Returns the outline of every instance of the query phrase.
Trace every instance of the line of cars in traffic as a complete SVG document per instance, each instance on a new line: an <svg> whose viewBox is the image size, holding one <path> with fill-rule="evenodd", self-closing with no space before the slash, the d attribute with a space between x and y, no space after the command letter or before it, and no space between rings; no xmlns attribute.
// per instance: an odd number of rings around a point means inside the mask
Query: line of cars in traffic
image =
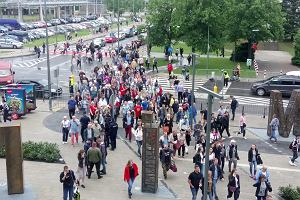
<svg viewBox="0 0 300 200"><path fill-rule="evenodd" d="M48 26L48 35L53 36L57 34L66 34L86 29L92 29L98 31L100 31L116 21L116 18L106 17L101 17L97 18L97 16L91 15L92 16L84 17L80 16L76 17L71 17L64 19L53 19L46 23L41 21L37 22L27 23L19 22L14 19L0 19L0 48L22 48L24 43L37 39L44 38L46 37L46 32L45 27ZM128 19L121 17L119 22L124 22Z"/></svg>

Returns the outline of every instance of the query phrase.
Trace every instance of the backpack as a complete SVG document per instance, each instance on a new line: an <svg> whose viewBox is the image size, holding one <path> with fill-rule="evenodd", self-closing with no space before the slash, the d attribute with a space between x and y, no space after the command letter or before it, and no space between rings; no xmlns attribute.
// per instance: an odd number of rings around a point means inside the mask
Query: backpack
<svg viewBox="0 0 300 200"><path fill-rule="evenodd" d="M293 149L293 141L292 141L289 146L289 149Z"/></svg>

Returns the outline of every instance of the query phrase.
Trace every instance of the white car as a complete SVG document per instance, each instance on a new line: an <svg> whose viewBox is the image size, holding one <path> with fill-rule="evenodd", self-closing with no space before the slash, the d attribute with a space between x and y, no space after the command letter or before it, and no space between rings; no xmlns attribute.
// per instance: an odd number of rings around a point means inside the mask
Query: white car
<svg viewBox="0 0 300 200"><path fill-rule="evenodd" d="M23 47L23 43L12 39L4 38L0 38L0 48L11 48L15 49L17 48L21 48Z"/></svg>
<svg viewBox="0 0 300 200"><path fill-rule="evenodd" d="M300 71L289 71L291 72L287 72L286 75L293 76L300 76Z"/></svg>

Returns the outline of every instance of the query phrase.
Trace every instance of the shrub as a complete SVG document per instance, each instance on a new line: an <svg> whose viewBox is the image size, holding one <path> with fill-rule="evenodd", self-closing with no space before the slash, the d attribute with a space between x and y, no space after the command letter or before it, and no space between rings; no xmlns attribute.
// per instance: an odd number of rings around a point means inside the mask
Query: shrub
<svg viewBox="0 0 300 200"><path fill-rule="evenodd" d="M300 200L300 187L297 187L295 188L290 185L286 186L283 186L279 188L279 195L285 200Z"/></svg>
<svg viewBox="0 0 300 200"><path fill-rule="evenodd" d="M247 43L249 42L246 42L241 44L236 47L236 51L233 50L233 51L230 58L231 61L234 61L235 58L235 62L246 62L248 57L248 48L249 46L247 45L252 45ZM254 52L252 48L251 50L251 59L255 58L254 57Z"/></svg>
<svg viewBox="0 0 300 200"><path fill-rule="evenodd" d="M292 64L299 66L300 66L300 30L299 30L296 35L294 41L295 56L292 59Z"/></svg>
<svg viewBox="0 0 300 200"><path fill-rule="evenodd" d="M292 59L292 64L298 66L300 66L300 58L294 57Z"/></svg>
<svg viewBox="0 0 300 200"><path fill-rule="evenodd" d="M38 161L49 162L56 162L61 158L60 153L60 151L57 144L45 142L38 142L38 143L30 141L29 141L22 143L23 155L24 160ZM0 147L0 157L5 157L5 149L4 147Z"/></svg>

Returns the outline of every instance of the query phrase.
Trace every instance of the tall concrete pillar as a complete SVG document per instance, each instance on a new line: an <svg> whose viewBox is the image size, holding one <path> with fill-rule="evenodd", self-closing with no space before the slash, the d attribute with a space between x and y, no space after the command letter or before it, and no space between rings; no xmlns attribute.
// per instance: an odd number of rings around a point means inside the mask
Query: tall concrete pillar
<svg viewBox="0 0 300 200"><path fill-rule="evenodd" d="M59 5L57 8L57 18L61 18L61 10Z"/></svg>
<svg viewBox="0 0 300 200"><path fill-rule="evenodd" d="M40 17L40 21L44 21L43 12L43 10L41 0L40 1L39 11Z"/></svg>
<svg viewBox="0 0 300 200"><path fill-rule="evenodd" d="M22 14L23 16L22 10L22 6L20 5L20 1L18 4L18 19L21 23L23 21Z"/></svg>
<svg viewBox="0 0 300 200"><path fill-rule="evenodd" d="M57 14L56 7L54 7L53 10L53 17L56 18L57 18Z"/></svg>
<svg viewBox="0 0 300 200"><path fill-rule="evenodd" d="M76 6L74 4L73 6L73 16L75 16L76 10Z"/></svg>
<svg viewBox="0 0 300 200"><path fill-rule="evenodd" d="M86 18L89 14L89 5L87 0L86 9Z"/></svg>

